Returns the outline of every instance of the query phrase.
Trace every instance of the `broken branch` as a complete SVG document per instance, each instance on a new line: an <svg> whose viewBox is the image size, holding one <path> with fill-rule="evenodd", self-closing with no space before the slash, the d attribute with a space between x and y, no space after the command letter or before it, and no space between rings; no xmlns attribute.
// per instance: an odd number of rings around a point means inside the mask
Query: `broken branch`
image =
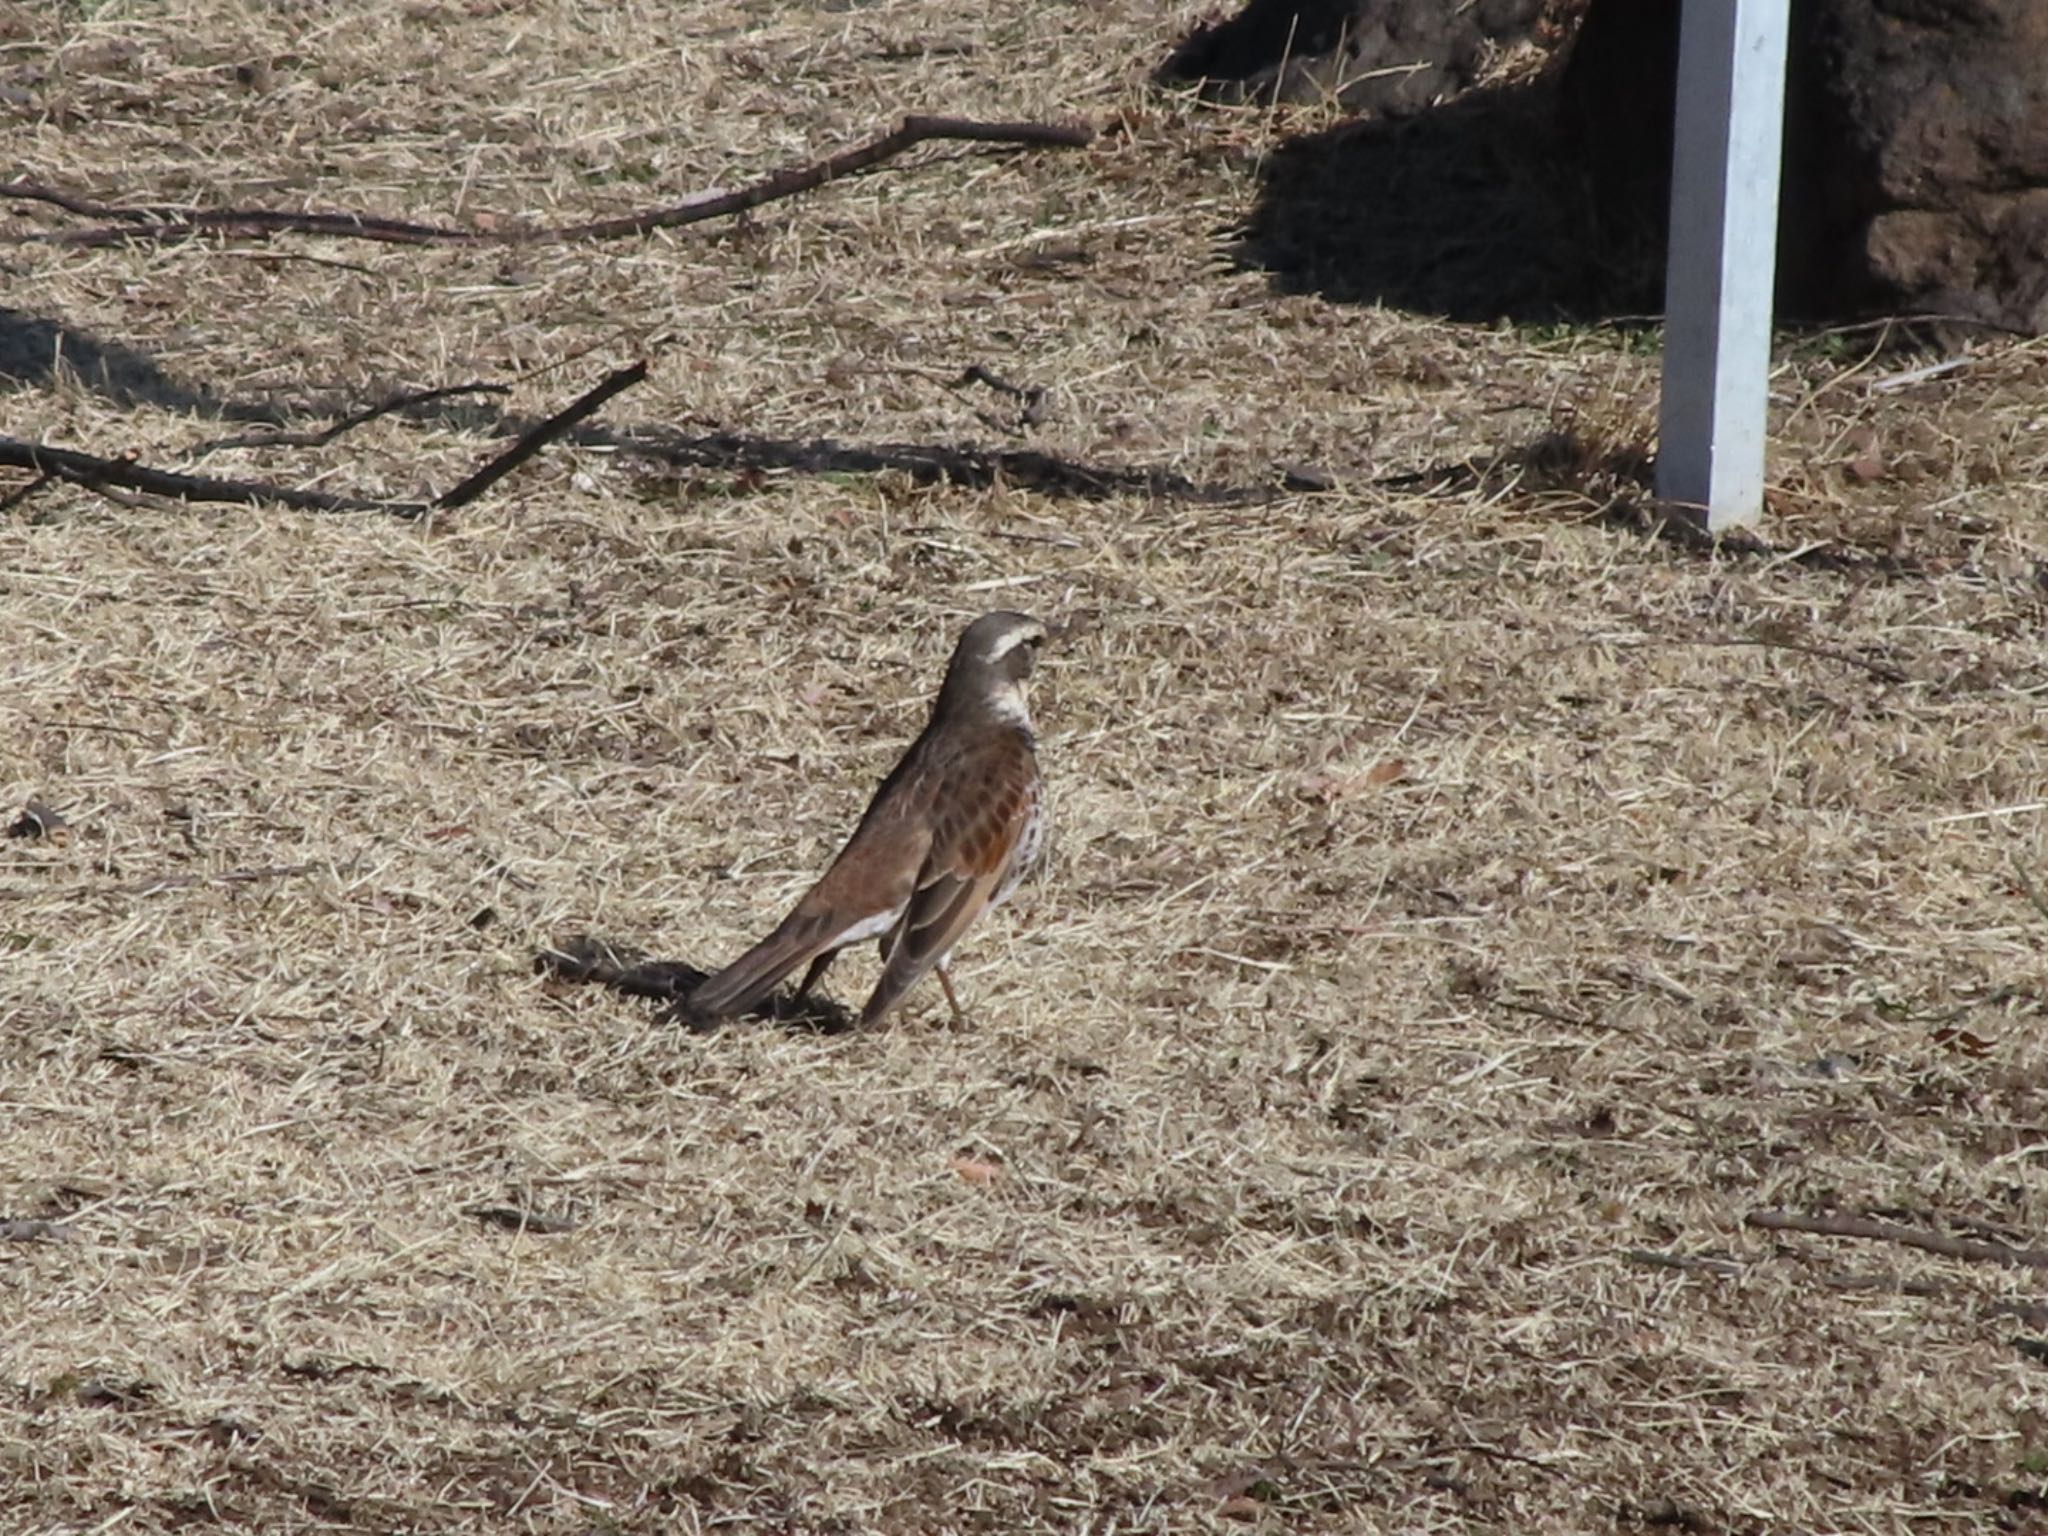
<svg viewBox="0 0 2048 1536"><path fill-rule="evenodd" d="M129 457L107 457L0 436L0 465L28 470L47 480L62 480L101 493L122 488L191 502L251 505L273 503L296 510L328 512L373 511L414 518L428 510L422 503L383 502L267 483L193 475L150 468Z"/></svg>
<svg viewBox="0 0 2048 1536"><path fill-rule="evenodd" d="M512 446L434 502L436 510L454 510L473 500L494 483L533 456L616 395L646 379L649 364L644 359L614 372L565 408L525 431Z"/></svg>
<svg viewBox="0 0 2048 1536"><path fill-rule="evenodd" d="M93 229L16 235L15 240L93 246L137 240L170 241L203 233L264 238L277 233L297 233L407 245L527 245L624 238L729 216L845 178L935 139L1040 147L1083 147L1095 138L1092 127L1028 122L987 122L949 117L910 115L892 130L824 159L778 170L741 189L702 194L667 207L558 227L492 231L426 224L350 213L262 209L128 208L91 201L23 178L0 186L0 199L38 202L78 216L114 221Z"/></svg>
<svg viewBox="0 0 2048 1536"><path fill-rule="evenodd" d="M296 433L277 431L211 439L194 445L189 451L194 457L230 448L325 447L346 433L390 413L451 398L477 394L507 395L510 386L476 382L424 390L394 393L376 405L353 411L318 431Z"/></svg>
<svg viewBox="0 0 2048 1536"><path fill-rule="evenodd" d="M611 398L645 378L649 367L644 359L614 373L559 412L524 431L510 448L498 454L450 491L430 502L381 501L253 481L195 475L149 468L127 456L107 457L0 436L0 466L28 469L45 479L65 480L109 497L122 488L189 502L244 505L275 504L295 510L325 512L377 512L412 520L434 510L452 510L475 500L483 491L575 426ZM352 417L334 430L356 423ZM486 387L469 385L463 391Z"/></svg>
<svg viewBox="0 0 2048 1536"><path fill-rule="evenodd" d="M2018 1248L2003 1242L1952 1236L1872 1218L1839 1213L1810 1215L1780 1210L1757 1210L1746 1214L1745 1224L1762 1230L1789 1231L1890 1242L1958 1259L2048 1270L2048 1249Z"/></svg>

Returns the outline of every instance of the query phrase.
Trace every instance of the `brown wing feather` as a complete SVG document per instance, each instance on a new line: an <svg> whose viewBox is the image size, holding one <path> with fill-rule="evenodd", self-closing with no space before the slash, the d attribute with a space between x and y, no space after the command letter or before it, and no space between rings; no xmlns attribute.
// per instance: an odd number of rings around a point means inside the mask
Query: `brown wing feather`
<svg viewBox="0 0 2048 1536"><path fill-rule="evenodd" d="M883 972L861 1015L864 1025L879 1019L924 975L945 956L975 919L989 906L1007 874L1032 811L1037 787L1036 765L1027 740L1005 736L995 748L959 760L937 786L932 840L904 914L885 942Z"/></svg>
<svg viewBox="0 0 2048 1536"><path fill-rule="evenodd" d="M795 969L837 948L837 937L860 923L895 911L907 902L929 845L920 832L924 802L931 792L932 773L925 739L921 737L877 790L857 828L826 871L771 934L692 991L689 1005L706 1018L724 1017L754 1008Z"/></svg>
<svg viewBox="0 0 2048 1536"><path fill-rule="evenodd" d="M719 972L700 983L690 995L689 1006L707 1018L721 1018L744 1012L755 1006L799 965L807 963L818 955L831 935L818 918L807 914L799 906L772 933Z"/></svg>

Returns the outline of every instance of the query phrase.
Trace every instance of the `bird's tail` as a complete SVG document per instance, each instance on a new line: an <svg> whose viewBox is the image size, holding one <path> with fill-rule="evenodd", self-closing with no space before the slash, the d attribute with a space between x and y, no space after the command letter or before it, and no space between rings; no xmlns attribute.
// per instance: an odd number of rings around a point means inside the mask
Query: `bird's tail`
<svg viewBox="0 0 2048 1536"><path fill-rule="evenodd" d="M794 912L768 936L722 970L702 981L687 999L690 1011L709 1019L729 1017L754 1008L797 967L817 957L827 936L816 919Z"/></svg>

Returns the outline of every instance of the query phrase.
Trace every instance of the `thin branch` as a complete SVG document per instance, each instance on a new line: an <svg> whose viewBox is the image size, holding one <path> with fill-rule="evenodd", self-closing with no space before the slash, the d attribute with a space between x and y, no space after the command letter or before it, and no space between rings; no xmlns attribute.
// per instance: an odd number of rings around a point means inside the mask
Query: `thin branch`
<svg viewBox="0 0 2048 1536"><path fill-rule="evenodd" d="M1876 1219L1842 1213L1804 1214L1779 1210L1756 1210L1745 1215L1745 1224L1762 1230L1789 1231L1890 1242L1958 1259L2048 1270L2048 1249L2018 1248L2002 1242L1956 1237Z"/></svg>
<svg viewBox="0 0 2048 1536"><path fill-rule="evenodd" d="M1437 1455L1468 1453L1522 1465L1559 1477L1566 1475L1555 1463L1486 1443L1473 1441L1444 1444L1437 1448Z"/></svg>
<svg viewBox="0 0 2048 1536"><path fill-rule="evenodd" d="M52 482L55 477L44 471L0 499L0 512L7 512L28 499Z"/></svg>
<svg viewBox="0 0 2048 1536"><path fill-rule="evenodd" d="M225 886L244 885L319 873L332 869L339 873L351 869L356 861L337 867L329 861L310 861L286 865L276 865L235 869L215 874L182 873L161 875L114 888L117 893L145 896L172 890L215 885Z"/></svg>
<svg viewBox="0 0 2048 1536"><path fill-rule="evenodd" d="M1032 449L988 449L919 443L844 444L833 439L778 439L727 432L691 437L663 429L645 428L610 435L597 428L579 435L577 441L656 461L673 468L858 475L894 471L906 474L918 485L947 484L979 489L1004 484L1051 497L1095 501L1123 495L1183 501L1206 506L1256 506L1273 500L1271 487L1196 482L1165 468L1091 464Z"/></svg>
<svg viewBox="0 0 2048 1536"><path fill-rule="evenodd" d="M541 451L550 442L558 438L613 397L647 378L648 362L643 359L613 373L562 410L525 431L512 446L433 502L436 510L454 510L475 499L498 480Z"/></svg>
<svg viewBox="0 0 2048 1536"><path fill-rule="evenodd" d="M574 225L556 232L525 232L515 238L525 241L608 239L641 235L656 229L678 227L740 212L813 189L868 168L929 140L972 141L1042 147L1083 148L1095 138L1092 127L1020 122L984 122L948 117L907 115L895 130L815 163L779 170L747 187L726 193L703 195L670 208Z"/></svg>
<svg viewBox="0 0 2048 1536"><path fill-rule="evenodd" d="M35 899L41 897L68 899L107 895L148 896L170 891L212 886L231 887L333 871L339 874L350 872L360 860L352 860L340 865L324 861L234 869L218 873L170 873L119 884L79 883L66 888L26 887L0 888L0 899Z"/></svg>
<svg viewBox="0 0 2048 1536"><path fill-rule="evenodd" d="M1883 1220L1920 1223L1929 1226L1942 1225L2016 1247L2022 1235L2010 1226L1967 1215L1932 1211L1927 1209L1897 1206L1865 1206L1858 1213Z"/></svg>
<svg viewBox="0 0 2048 1536"><path fill-rule="evenodd" d="M1875 662L1840 649L1787 639L1752 636L1731 638L1694 640L1679 643L1732 647L1755 647L1781 650L1833 661L1862 669L1882 681L1892 684L1903 684L1913 681L1910 674L1887 663Z"/></svg>
<svg viewBox="0 0 2048 1536"><path fill-rule="evenodd" d="M1819 1282L1828 1288L1848 1292L1895 1294L1932 1298L1945 1297L1954 1294L1957 1288L1937 1280L1909 1279L1889 1274L1838 1273L1820 1275ZM1999 1315L1994 1307L1982 1308L1985 1315Z"/></svg>
<svg viewBox="0 0 2048 1536"><path fill-rule="evenodd" d="M428 224L349 213L261 209L129 208L95 202L23 178L0 186L0 199L39 202L78 216L115 221L94 229L16 235L15 240L92 246L139 240L174 241L202 233L263 238L279 233L297 233L407 245L529 245L626 238L729 216L819 187L867 169L930 140L965 141L1039 147L1082 148L1095 138L1092 127L1024 122L990 122L912 114L892 130L824 159L776 171L743 188L699 195L668 207L558 227L491 231Z"/></svg>
<svg viewBox="0 0 2048 1536"><path fill-rule="evenodd" d="M548 1215L517 1206L478 1204L461 1208L462 1213L485 1224L515 1232L548 1235L557 1235L577 1231L579 1224L575 1219Z"/></svg>
<svg viewBox="0 0 2048 1536"><path fill-rule="evenodd" d="M2044 920L2048 922L2048 901L2020 858L2015 854L2011 859L2011 868L2022 891L2030 905Z"/></svg>
<svg viewBox="0 0 2048 1536"><path fill-rule="evenodd" d="M0 195L10 199L40 202L83 217L110 218L142 223L178 217L180 211L174 207L124 209L103 204L47 187L24 178L0 188Z"/></svg>
<svg viewBox="0 0 2048 1536"><path fill-rule="evenodd" d="M1506 1011L1546 1019L1580 1029L1601 1030L1624 1035L1637 1035L1641 1032L1629 1026L1615 1024L1599 1018L1583 1016L1536 1001L1495 992L1489 999L1494 1005Z"/></svg>
<svg viewBox="0 0 2048 1536"><path fill-rule="evenodd" d="M474 382L419 391L393 393L377 405L361 409L340 418L322 430L301 433L279 432L255 433L205 440L187 451L195 457L226 449L289 447L326 447L344 434L392 412L465 395L509 395L510 386Z"/></svg>
<svg viewBox="0 0 2048 1536"><path fill-rule="evenodd" d="M248 505L275 504L302 511L335 512L369 511L416 518L429 509L422 503L380 501L259 482L193 475L150 468L128 457L107 457L0 436L0 466L27 469L48 479L66 481L96 492L125 489L191 502Z"/></svg>
<svg viewBox="0 0 2048 1536"><path fill-rule="evenodd" d="M107 457L0 436L0 466L29 469L46 479L63 480L112 498L127 489L194 503L246 505L277 504L294 510L324 512L375 512L408 519L464 505L579 423L612 397L647 377L647 363L643 360L613 373L560 412L526 429L512 447L496 455L450 491L430 502L375 500L255 481L195 475L149 468L127 456ZM464 391L488 386L463 386Z"/></svg>
<svg viewBox="0 0 2048 1536"><path fill-rule="evenodd" d="M1776 649L1810 656L1858 668L1885 683L1897 685L1915 682L1913 675L1887 662L1875 661L1838 648L1768 635L1728 636L1652 635L1638 637L1595 635L1540 648L1517 662L1516 667L1581 646L1606 646L1618 650L1649 650L1680 647Z"/></svg>
<svg viewBox="0 0 2048 1536"><path fill-rule="evenodd" d="M1629 1262L1645 1266L1672 1269L1688 1273L1704 1274L1727 1278L1739 1276L1746 1272L1748 1265L1735 1261L1637 1248L1623 1250L1622 1257Z"/></svg>

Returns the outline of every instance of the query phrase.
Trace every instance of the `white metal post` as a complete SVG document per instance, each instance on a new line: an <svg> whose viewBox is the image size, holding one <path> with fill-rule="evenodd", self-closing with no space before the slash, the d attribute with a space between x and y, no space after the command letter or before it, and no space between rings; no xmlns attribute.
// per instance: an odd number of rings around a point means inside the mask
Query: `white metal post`
<svg viewBox="0 0 2048 1536"><path fill-rule="evenodd" d="M1665 338L1656 491L1663 500L1704 509L1709 529L1752 525L1761 515L1789 0L1683 0L1667 272Z"/></svg>

